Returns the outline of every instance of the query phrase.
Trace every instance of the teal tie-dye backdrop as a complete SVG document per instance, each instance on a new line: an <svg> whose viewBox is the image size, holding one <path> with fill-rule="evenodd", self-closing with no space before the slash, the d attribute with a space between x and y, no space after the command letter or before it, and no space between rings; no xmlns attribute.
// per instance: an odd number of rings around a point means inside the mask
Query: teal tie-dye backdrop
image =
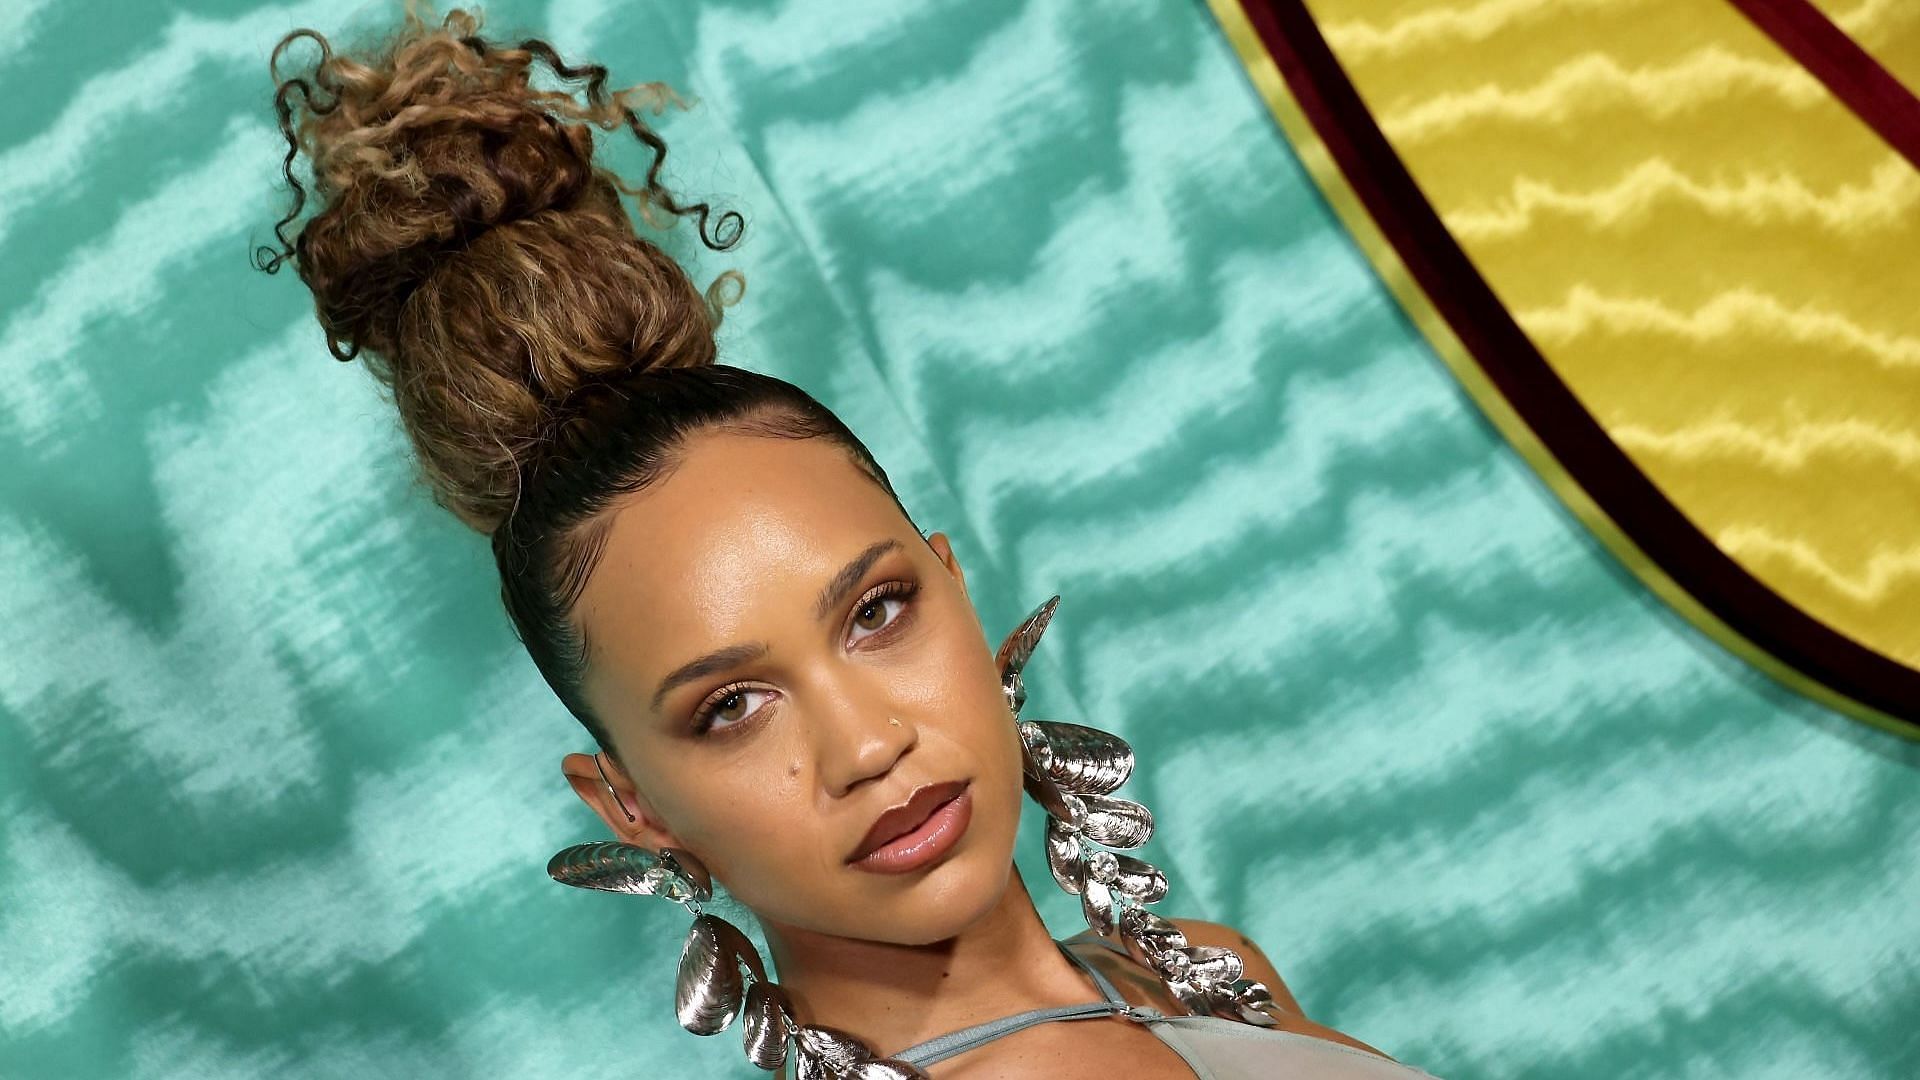
<svg viewBox="0 0 1920 1080"><path fill-rule="evenodd" d="M490 33L536 32L632 81L664 78L702 102L663 121L674 185L747 214L746 243L695 265L700 280L737 265L750 286L722 332L725 358L799 381L841 412L889 467L921 524L952 534L985 620L997 633L1056 590L1065 598L1033 672L1028 712L1118 729L1142 754L1135 789L1161 821L1148 851L1176 883L1162 911L1235 923L1261 943L1311 1014L1443 1077L1905 1077L1920 1063L1920 753L1808 703L1733 660L1652 598L1577 525L1472 408L1334 223L1199 1L494 4ZM256 274L247 258L281 208L264 56L287 28L371 26L398 8L212 0L143 5L11 0L0 10L0 649L0 1077L604 1078L750 1076L733 1033L702 1041L674 1025L669 988L686 916L670 904L568 891L543 873L553 849L603 832L561 781L559 755L591 745L549 693L505 624L487 551L412 482L393 414L362 370L329 359L297 279ZM1044 871L1030 814L1021 865L1060 937L1082 925Z"/></svg>

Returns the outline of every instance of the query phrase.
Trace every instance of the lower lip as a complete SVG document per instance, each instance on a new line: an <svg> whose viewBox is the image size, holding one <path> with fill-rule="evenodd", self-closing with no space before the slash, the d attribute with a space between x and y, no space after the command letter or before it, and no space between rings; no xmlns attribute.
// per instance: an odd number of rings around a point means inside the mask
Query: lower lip
<svg viewBox="0 0 1920 1080"><path fill-rule="evenodd" d="M931 864L952 850L969 825L971 814L970 785L934 812L921 826L850 864L855 868L878 873L905 873Z"/></svg>

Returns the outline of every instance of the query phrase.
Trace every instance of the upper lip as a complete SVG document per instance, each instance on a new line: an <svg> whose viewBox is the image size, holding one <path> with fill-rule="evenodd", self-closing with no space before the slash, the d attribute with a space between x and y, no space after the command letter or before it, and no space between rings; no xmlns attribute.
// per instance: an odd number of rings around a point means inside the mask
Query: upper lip
<svg viewBox="0 0 1920 1080"><path fill-rule="evenodd" d="M906 801L890 808L879 815L848 859L849 863L859 860L892 840L913 830L925 822L937 808L956 796L965 788L967 781L960 780L923 785L916 789Z"/></svg>

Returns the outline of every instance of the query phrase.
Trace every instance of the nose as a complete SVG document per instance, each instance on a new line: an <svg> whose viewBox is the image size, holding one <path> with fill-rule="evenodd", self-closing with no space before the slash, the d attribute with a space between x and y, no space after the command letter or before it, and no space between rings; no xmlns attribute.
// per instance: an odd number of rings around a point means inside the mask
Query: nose
<svg viewBox="0 0 1920 1080"><path fill-rule="evenodd" d="M887 706L870 702L865 704L850 703L818 724L822 780L829 794L836 798L844 797L862 784L888 775L899 760L918 743L917 725L910 718Z"/></svg>

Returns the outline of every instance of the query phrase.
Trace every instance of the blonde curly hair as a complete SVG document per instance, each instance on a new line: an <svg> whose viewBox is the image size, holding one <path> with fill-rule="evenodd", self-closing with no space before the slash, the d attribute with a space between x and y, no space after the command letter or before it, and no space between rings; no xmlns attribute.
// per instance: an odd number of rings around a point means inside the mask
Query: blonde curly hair
<svg viewBox="0 0 1920 1080"><path fill-rule="evenodd" d="M270 60L292 206L274 229L280 247L259 249L255 263L270 273L290 258L312 294L331 352L342 361L359 357L391 392L435 499L476 530L491 534L516 504L523 464L535 449L553 440L575 390L640 370L710 365L723 308L738 299L745 285L737 270L721 274L703 293L661 248L637 234L620 196L632 196L644 221L663 229L683 215L697 215L702 242L719 251L740 237L743 219L731 210L713 222L707 203L680 204L658 181L667 146L639 115L686 103L662 82L608 91L608 70L597 64L569 65L542 39L501 46L479 37L480 15L455 9L436 25L411 3L397 32L361 57L339 54L318 31L298 29L279 41ZM631 185L594 161L595 131L624 128L654 153L643 184ZM281 71L290 47L304 40L318 46L318 55L288 74ZM541 64L568 88L539 90L531 82ZM295 176L294 163L303 152L310 163L311 189ZM288 240L310 197L323 205Z"/></svg>

